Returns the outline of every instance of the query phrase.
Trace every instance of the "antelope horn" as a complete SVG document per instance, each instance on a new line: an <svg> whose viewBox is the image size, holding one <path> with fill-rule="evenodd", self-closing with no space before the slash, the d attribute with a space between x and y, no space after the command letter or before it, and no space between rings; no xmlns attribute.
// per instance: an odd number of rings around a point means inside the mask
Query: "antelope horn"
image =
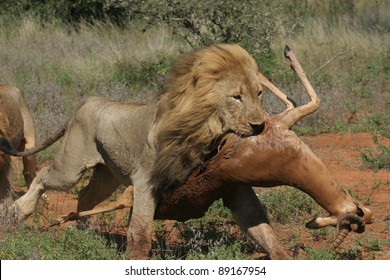
<svg viewBox="0 0 390 280"><path fill-rule="evenodd" d="M350 231L359 232L363 232L365 224L364 225L363 219L359 216L355 214L350 213L346 213L339 218L337 222L336 229L336 236L332 243L332 246L334 250L336 250L346 238ZM340 227L344 227L341 230ZM347 228L344 226L348 226L348 228Z"/></svg>
<svg viewBox="0 0 390 280"><path fill-rule="evenodd" d="M306 91L310 98L310 102L306 104L300 106L286 111L285 112L281 119L281 124L288 128L292 126L301 119L317 110L319 106L319 98L310 83L302 67L296 57L293 51L286 45L284 52L286 58L290 60L290 64L292 69L298 76L303 84Z"/></svg>
<svg viewBox="0 0 390 280"><path fill-rule="evenodd" d="M350 231L349 229L343 228L345 229L341 229L336 236L337 237L333 240L332 245L333 249L336 250L341 244L345 239L349 233Z"/></svg>
<svg viewBox="0 0 390 280"><path fill-rule="evenodd" d="M336 229L337 231L343 226L349 225L351 230L355 232L359 232L360 233L364 231L365 225L365 224L362 218L356 214L352 213L346 213L339 217L339 218L336 225Z"/></svg>

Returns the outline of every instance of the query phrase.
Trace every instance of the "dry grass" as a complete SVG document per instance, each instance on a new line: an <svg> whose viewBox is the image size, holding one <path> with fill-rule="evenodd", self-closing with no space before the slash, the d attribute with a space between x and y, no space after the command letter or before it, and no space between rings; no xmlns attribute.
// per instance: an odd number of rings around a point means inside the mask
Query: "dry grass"
<svg viewBox="0 0 390 280"><path fill-rule="evenodd" d="M121 29L113 25L105 23L82 24L76 29L61 24L51 23L41 23L32 16L24 19L15 26L6 28L2 27L0 32L2 53L1 65L3 70L11 70L7 73L1 73L4 80L11 82L17 82L17 67L22 65L35 72L40 70L44 67L53 66L64 69L69 75L82 76L83 79L92 80L109 74L114 68L116 62L130 59L135 62L146 59L151 60L156 59L156 55L162 52L166 55L176 52L178 48L177 43L172 41L170 32L164 27L150 30L146 33L142 33L137 27Z"/></svg>
<svg viewBox="0 0 390 280"><path fill-rule="evenodd" d="M360 123L370 115L388 112L389 108L390 80L390 33L377 30L374 25L370 28L345 20L331 24L320 17L306 19L300 28L290 33L282 33L280 37L274 41L273 48L276 54L281 54L286 43L294 50L321 99L321 106L318 112L305 119L302 124L306 127L316 127L317 132L333 130L363 129ZM282 56L277 56L277 65L272 78L299 104L307 102L307 98L302 86L297 82L294 74L286 67L288 63Z"/></svg>
<svg viewBox="0 0 390 280"><path fill-rule="evenodd" d="M146 33L142 33L135 27L130 26L124 29L120 29L114 25L98 23L91 25L86 23L80 25L77 29L57 23L42 23L33 17L27 17L11 26L0 23L0 83L8 83L19 87L27 99L37 123L38 131L41 137L45 138L50 132L65 121L84 96L93 95L107 96L112 99L143 100L150 100L153 96L147 97L137 96L120 81L113 80L112 75L118 63L123 61L136 64L144 60L157 61L160 56L170 56L178 52L180 46L172 40L169 30L164 27L150 30Z"/></svg>
<svg viewBox="0 0 390 280"><path fill-rule="evenodd" d="M371 59L375 59L380 53L385 53L389 50L390 38L390 34L386 33L382 34L357 29L350 25L341 23L336 26L330 26L320 19L310 19L305 24L302 31L284 36L275 41L274 46L276 53L281 53L285 43L289 44L297 54L299 54L303 65L307 68L309 76L323 64L340 53L351 50L343 56L329 64L323 71L331 72L337 74L344 71L348 71L351 64L345 63L346 57L353 58L354 56L358 63L364 61Z"/></svg>
<svg viewBox="0 0 390 280"><path fill-rule="evenodd" d="M29 16L11 23L0 18L0 82L14 85L20 88L27 99L36 121L40 138L44 138L59 125L66 121L84 96L95 95L104 96L112 99L148 102L154 99L156 87L152 83L139 87L122 79L123 75L142 77L143 73L132 73L137 67L152 79L155 74L153 70L153 63L159 64L162 57L175 57L182 51L189 48L183 43L174 39L168 27L160 26L142 33L136 24L121 28L108 23L81 23L77 28L56 22L43 23L34 17ZM353 9L339 9L339 4L348 5L350 1L303 1L291 4L291 1L280 0L285 14L280 18L295 17L296 28L283 30L285 26L281 25L281 35L273 41L273 49L276 57L271 74L273 81L288 93L300 104L307 101L301 85L287 66L287 62L282 55L284 44L288 43L296 53L322 100L320 111L302 122L305 127L318 127L317 132L338 128L342 130L350 123L357 122L369 114L386 112L390 106L385 97L389 95L390 81L390 33L385 27L389 27L390 0L378 1L361 0L356 2ZM281 110L281 104L269 94L267 105L271 113Z"/></svg>

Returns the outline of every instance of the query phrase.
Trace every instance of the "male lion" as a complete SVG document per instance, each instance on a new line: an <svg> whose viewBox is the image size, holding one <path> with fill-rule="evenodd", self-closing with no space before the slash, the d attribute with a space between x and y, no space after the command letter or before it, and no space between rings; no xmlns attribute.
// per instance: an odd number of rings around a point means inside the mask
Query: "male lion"
<svg viewBox="0 0 390 280"><path fill-rule="evenodd" d="M40 171L26 194L14 203L21 218L25 218L32 213L40 196L46 190L67 190L76 183L88 168L95 168L88 187L80 192L78 211L91 209L106 198L121 184L134 186L134 204L128 232L128 252L130 258L146 258L151 247L152 228L155 209L161 193L184 182L194 168L200 164L214 148L219 139L227 133L233 132L242 136L248 136L258 132L267 115L262 106L262 87L257 66L253 58L243 49L237 45L216 45L192 52L179 59L174 67L167 90L156 104L138 104L111 102L97 97L88 98L78 109L67 125L62 142L51 166ZM93 196L94 201L86 199ZM8 151L16 155L22 154ZM94 196L89 195L92 191Z"/></svg>
<svg viewBox="0 0 390 280"><path fill-rule="evenodd" d="M0 84L0 136L8 140L12 146L17 148L20 152L26 149L31 149L35 147L35 141L36 137L35 132L35 126L31 115L24 99L17 88L2 84ZM0 151L0 202L11 192L10 183L8 178L10 169L10 161L9 156ZM29 157L23 157L23 164L24 168L23 173L27 185L29 186L35 176L36 166L36 160L34 155Z"/></svg>

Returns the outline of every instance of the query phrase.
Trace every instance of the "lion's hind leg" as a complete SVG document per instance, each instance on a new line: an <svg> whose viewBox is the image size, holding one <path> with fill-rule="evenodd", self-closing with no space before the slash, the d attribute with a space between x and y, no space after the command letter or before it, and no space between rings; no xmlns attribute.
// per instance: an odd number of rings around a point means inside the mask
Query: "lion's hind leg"
<svg viewBox="0 0 390 280"><path fill-rule="evenodd" d="M90 210L111 196L116 189L121 185L119 181L114 177L109 168L101 164L97 164L94 168L93 174L92 175L87 186L80 190L78 202L77 211L78 212ZM87 216L78 222L78 227L84 228L88 221Z"/></svg>
<svg viewBox="0 0 390 280"><path fill-rule="evenodd" d="M93 160L87 161L82 158L82 154L78 154L76 159L68 154L66 156L60 152L57 157L61 158L61 164L55 161L53 164L40 170L40 171L31 183L30 187L25 195L14 202L17 209L19 217L21 220L25 219L32 214L38 203L39 198L43 195L46 190L67 191L77 183L88 168L92 167L98 163L98 160Z"/></svg>
<svg viewBox="0 0 390 280"><path fill-rule="evenodd" d="M19 220L23 220L29 217L33 212L37 206L39 199L43 194L45 190L43 182L45 176L47 176L49 167L45 167L40 171L31 184L26 194L21 197L15 201L14 206L17 213Z"/></svg>

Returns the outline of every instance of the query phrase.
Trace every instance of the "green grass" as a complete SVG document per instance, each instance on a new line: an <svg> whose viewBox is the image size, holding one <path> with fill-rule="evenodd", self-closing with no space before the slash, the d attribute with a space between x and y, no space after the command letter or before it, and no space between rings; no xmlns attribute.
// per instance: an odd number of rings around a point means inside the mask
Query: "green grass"
<svg viewBox="0 0 390 280"><path fill-rule="evenodd" d="M200 259L205 260L220 259L251 259L251 255L256 252L263 252L261 248L245 235L240 232L239 227L232 222L231 212L223 206L222 200L218 200L212 204L204 218L191 220L182 223L178 222L173 229L167 230L161 221L156 223L155 232L156 236L156 240L153 244L152 249L151 259L182 259L191 260ZM174 242L169 239L171 234L179 236ZM228 230L232 227L236 230L232 232Z"/></svg>
<svg viewBox="0 0 390 280"><path fill-rule="evenodd" d="M48 232L37 229L22 227L4 240L0 242L0 259L17 260L98 260L120 259L124 257L117 252L116 248L106 245L107 241L102 237L88 230L78 230L72 227L67 227L64 231L52 232Z"/></svg>
<svg viewBox="0 0 390 280"><path fill-rule="evenodd" d="M301 223L308 219L320 214L322 210L311 197L299 190L292 187L284 186L276 189L268 189L262 190L259 196L264 205L266 211L272 221L282 224Z"/></svg>
<svg viewBox="0 0 390 280"><path fill-rule="evenodd" d="M366 149L361 152L361 158L364 163L365 163L376 172L380 169L390 169L390 147L387 146L379 142L378 138L374 135L373 134L373 138L375 145L376 143L376 151L371 151L370 149Z"/></svg>
<svg viewBox="0 0 390 280"><path fill-rule="evenodd" d="M306 248L307 258L307 259L312 260L358 260L362 258L362 248L359 246L351 246L350 248L342 252L335 252L334 250L327 248L313 249L315 248Z"/></svg>

